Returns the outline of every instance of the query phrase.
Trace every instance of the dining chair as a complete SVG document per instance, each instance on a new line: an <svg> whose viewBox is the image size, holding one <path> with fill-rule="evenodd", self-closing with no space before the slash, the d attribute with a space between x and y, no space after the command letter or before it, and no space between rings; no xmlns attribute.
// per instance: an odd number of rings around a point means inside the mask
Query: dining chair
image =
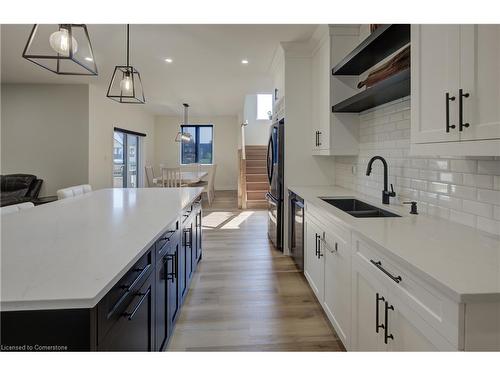
<svg viewBox="0 0 500 375"><path fill-rule="evenodd" d="M23 202L23 203L6 206L0 208L1 215L3 215L21 211L22 210L31 208L35 207L33 203L31 202Z"/></svg>
<svg viewBox="0 0 500 375"><path fill-rule="evenodd" d="M214 164L209 167L208 174L208 180L206 181L200 181L197 183L189 185L191 187L203 187L203 189L202 194L206 194L209 205L211 205L215 195L214 188L214 183L216 168L217 164Z"/></svg>
<svg viewBox="0 0 500 375"><path fill-rule="evenodd" d="M92 191L92 187L88 184L83 184L85 185L81 185L73 186L62 189L57 190L57 196L59 200L73 197L81 195L88 193Z"/></svg>
<svg viewBox="0 0 500 375"><path fill-rule="evenodd" d="M200 171L200 163L192 163L188 164L185 164L181 166L181 170L183 171L190 172L194 172L199 173Z"/></svg>
<svg viewBox="0 0 500 375"><path fill-rule="evenodd" d="M145 171L148 187L161 187L162 185L162 183L158 180L160 179L155 176L153 166L149 165L147 166L145 166Z"/></svg>
<svg viewBox="0 0 500 375"><path fill-rule="evenodd" d="M164 187L182 187L181 173L181 169L179 168L162 168L162 183Z"/></svg>

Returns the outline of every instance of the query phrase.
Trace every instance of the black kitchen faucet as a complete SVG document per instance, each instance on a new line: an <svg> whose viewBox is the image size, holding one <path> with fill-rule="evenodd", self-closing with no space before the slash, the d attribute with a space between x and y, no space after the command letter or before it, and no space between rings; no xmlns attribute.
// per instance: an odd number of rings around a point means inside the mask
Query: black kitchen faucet
<svg viewBox="0 0 500 375"><path fill-rule="evenodd" d="M379 160L383 163L384 171L384 189L382 192L382 203L385 204L389 204L389 198L394 196L395 198L396 194L394 191L392 183L391 186L391 191L388 190L388 166L386 161L383 157L379 156L375 156L370 159L370 160L367 166L366 174L368 177L371 173L372 167L373 162L378 159Z"/></svg>

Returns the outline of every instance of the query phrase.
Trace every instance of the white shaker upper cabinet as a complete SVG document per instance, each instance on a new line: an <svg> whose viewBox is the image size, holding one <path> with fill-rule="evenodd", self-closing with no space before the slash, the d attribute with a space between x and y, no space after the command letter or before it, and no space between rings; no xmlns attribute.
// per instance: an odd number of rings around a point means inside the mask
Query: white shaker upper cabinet
<svg viewBox="0 0 500 375"><path fill-rule="evenodd" d="M411 135L413 143L446 142L459 140L457 95L459 87L459 76L460 72L459 59L459 25L411 25L411 93L412 107L411 120L412 124ZM449 124L447 128L447 113Z"/></svg>
<svg viewBox="0 0 500 375"><path fill-rule="evenodd" d="M411 32L412 58L411 63L412 102L411 117L411 153L415 155L482 155L495 156L500 155L500 25L412 25Z"/></svg>
<svg viewBox="0 0 500 375"><path fill-rule="evenodd" d="M468 127L464 127L460 133L460 140L476 140L500 138L500 25L462 25L460 29L461 41L461 82L463 110L462 123L470 125Z"/></svg>

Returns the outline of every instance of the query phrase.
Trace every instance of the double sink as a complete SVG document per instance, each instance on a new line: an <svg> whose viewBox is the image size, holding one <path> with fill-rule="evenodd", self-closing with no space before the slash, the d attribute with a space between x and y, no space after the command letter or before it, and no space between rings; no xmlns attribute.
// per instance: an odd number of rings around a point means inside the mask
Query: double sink
<svg viewBox="0 0 500 375"><path fill-rule="evenodd" d="M390 212L356 199L350 198L320 198L320 199L333 206L355 217L360 218L369 218L392 217L402 217L394 213Z"/></svg>

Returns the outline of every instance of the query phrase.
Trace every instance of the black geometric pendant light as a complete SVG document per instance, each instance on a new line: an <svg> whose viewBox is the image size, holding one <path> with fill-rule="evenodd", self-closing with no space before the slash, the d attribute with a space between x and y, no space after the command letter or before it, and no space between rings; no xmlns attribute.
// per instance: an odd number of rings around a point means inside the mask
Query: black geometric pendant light
<svg viewBox="0 0 500 375"><path fill-rule="evenodd" d="M130 45L129 30L129 26L127 23L126 34L127 38L126 51L126 66L120 65L115 67L107 92L107 97L112 99L120 103L139 104L145 104L145 99L140 74L134 67L130 65L130 56L129 49Z"/></svg>
<svg viewBox="0 0 500 375"><path fill-rule="evenodd" d="M22 57L52 72L62 75L90 75L95 76L98 74L90 39L86 25L82 24L59 24L55 25L41 24L35 24L33 27L23 52Z"/></svg>

